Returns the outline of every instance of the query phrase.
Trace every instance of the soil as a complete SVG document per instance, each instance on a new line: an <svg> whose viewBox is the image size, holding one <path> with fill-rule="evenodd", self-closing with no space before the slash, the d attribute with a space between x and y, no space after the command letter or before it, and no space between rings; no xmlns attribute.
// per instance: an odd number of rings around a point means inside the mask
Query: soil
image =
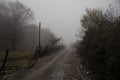
<svg viewBox="0 0 120 80"><path fill-rule="evenodd" d="M35 67L32 68L28 70L24 70L19 72L19 75L18 73L16 78L16 76L12 78L8 78L7 80L89 80L87 76L86 71L83 69L81 64L80 61L79 55L75 52L76 50L72 48L67 48L69 49L65 49L58 52L54 54L52 54L43 58L40 58L35 66Z"/></svg>

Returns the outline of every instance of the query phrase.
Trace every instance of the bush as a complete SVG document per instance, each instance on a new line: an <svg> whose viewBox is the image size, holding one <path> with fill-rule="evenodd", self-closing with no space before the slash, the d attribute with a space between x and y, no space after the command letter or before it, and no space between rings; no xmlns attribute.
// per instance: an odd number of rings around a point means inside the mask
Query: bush
<svg viewBox="0 0 120 80"><path fill-rule="evenodd" d="M84 15L81 21L82 22L82 26L84 30L84 35L82 41L80 42L77 50L80 55L82 62L82 63L89 72L90 70L90 75L92 80L119 80L120 72L120 61L119 63L120 57L120 16L118 15L114 15L116 14L114 10L111 8L104 12L102 10L94 9L93 10L87 9L86 12L87 12L86 15Z"/></svg>

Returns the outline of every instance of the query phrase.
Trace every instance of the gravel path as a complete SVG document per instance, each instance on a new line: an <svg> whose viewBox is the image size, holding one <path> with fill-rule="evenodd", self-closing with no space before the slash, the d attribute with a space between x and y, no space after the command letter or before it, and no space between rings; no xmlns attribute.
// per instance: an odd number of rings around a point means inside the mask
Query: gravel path
<svg viewBox="0 0 120 80"><path fill-rule="evenodd" d="M45 63L41 65L41 64L42 63L40 59L39 61L36 66L37 66L37 67L33 69L28 73L27 72L27 76L26 74L23 79L20 80L89 80L86 75L86 73L82 68L80 64L80 60L79 56L75 53L75 49L69 48L70 49L66 49L61 51L57 53L53 56L44 62Z"/></svg>
<svg viewBox="0 0 120 80"><path fill-rule="evenodd" d="M38 69L29 74L23 80L43 80L44 77L46 78L45 76L46 74L43 73L46 71L51 65L54 64L55 61L57 61L60 57L63 56L65 52L64 50L59 52L59 53L57 53L58 55L55 57L51 61L48 62ZM44 76L44 77L43 76Z"/></svg>

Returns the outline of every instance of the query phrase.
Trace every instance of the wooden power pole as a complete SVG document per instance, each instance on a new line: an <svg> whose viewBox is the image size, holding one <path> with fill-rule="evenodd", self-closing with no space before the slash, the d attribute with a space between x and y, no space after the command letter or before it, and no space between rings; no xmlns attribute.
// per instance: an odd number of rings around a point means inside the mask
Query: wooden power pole
<svg viewBox="0 0 120 80"><path fill-rule="evenodd" d="M41 22L39 22L39 50L41 46L40 39L41 41Z"/></svg>
<svg viewBox="0 0 120 80"><path fill-rule="evenodd" d="M41 40L41 22L39 22L39 41L38 45L39 43L38 49L39 47L39 58L41 55L41 42L40 44Z"/></svg>

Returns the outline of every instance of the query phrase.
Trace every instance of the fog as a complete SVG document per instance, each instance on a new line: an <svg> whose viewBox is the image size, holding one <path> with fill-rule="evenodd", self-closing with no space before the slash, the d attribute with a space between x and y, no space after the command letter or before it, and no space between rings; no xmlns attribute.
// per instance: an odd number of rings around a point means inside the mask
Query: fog
<svg viewBox="0 0 120 80"><path fill-rule="evenodd" d="M22 2L33 10L35 15L35 23L38 23L40 21L42 23L42 27L46 27L51 28L49 29L59 37L62 37L64 42L64 43L69 44L73 42L79 38L75 37L77 36L75 35L79 33L80 24L80 20L83 14L85 14L85 9L88 8L100 8L105 9L113 2L110 0L18 0Z"/></svg>

